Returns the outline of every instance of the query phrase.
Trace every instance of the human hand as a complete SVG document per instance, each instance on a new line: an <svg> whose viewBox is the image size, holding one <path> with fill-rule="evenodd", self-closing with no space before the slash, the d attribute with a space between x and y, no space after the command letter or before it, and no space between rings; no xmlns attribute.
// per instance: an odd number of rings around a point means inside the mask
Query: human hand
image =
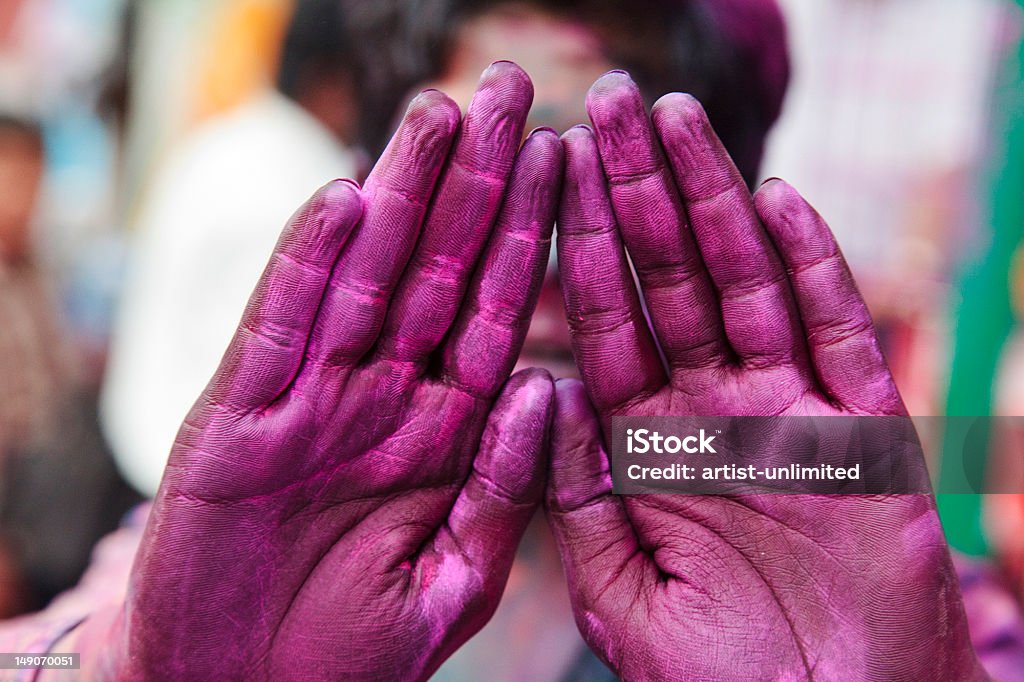
<svg viewBox="0 0 1024 682"><path fill-rule="evenodd" d="M626 75L615 71L596 82L587 100L595 132L580 126L565 134L566 176L559 221L559 266L576 359L584 382L558 381L547 508L562 554L577 622L586 641L613 670L627 679L958 679L982 676L969 642L960 593L931 495L873 497L790 495L704 496L662 495L614 497L601 434L609 435L612 416L699 415L905 415L905 410L880 350L868 312L826 224L794 190L779 180L768 181L752 198L697 102L684 94L667 95L655 105L650 122L637 88ZM642 308L623 246L636 269L646 308Z"/></svg>
<svg viewBox="0 0 1024 682"><path fill-rule="evenodd" d="M412 101L401 126L362 189L344 180L323 187L288 224L220 367L179 433L134 566L126 606L113 626L118 655L111 658L110 674L125 678L190 679L424 679L490 618L502 593L520 537L543 493L547 431L554 391L547 373L526 370L509 380L544 273L561 176L562 149L553 131L536 131L518 151L533 90L527 75L511 63L497 63L486 70L464 121L452 100L431 90Z"/></svg>

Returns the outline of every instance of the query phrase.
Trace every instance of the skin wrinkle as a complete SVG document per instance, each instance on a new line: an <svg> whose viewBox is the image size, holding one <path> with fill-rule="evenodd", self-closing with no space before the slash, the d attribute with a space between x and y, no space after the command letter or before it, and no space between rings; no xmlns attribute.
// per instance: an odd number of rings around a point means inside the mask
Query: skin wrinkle
<svg viewBox="0 0 1024 682"><path fill-rule="evenodd" d="M805 671L808 679L813 679L807 653L801 636L797 631L794 621L787 608L786 608L768 577L763 573L757 562L752 560L739 549L732 545L712 527L702 525L702 529L709 530L722 538L723 542L734 549L737 555L743 559L751 570L759 579L767 589L776 607L786 622Z"/></svg>
<svg viewBox="0 0 1024 682"><path fill-rule="evenodd" d="M705 522L689 517L684 518L703 528L706 525L729 547L743 556L769 589L791 629L808 671L808 676L813 678L809 671L813 668L808 659L808 652L804 650L801 639L794 629L794 625L773 586L769 577L759 571L756 560L752 560L748 554L742 547L727 539L721 532L716 530ZM797 562L802 562L803 557L788 542L785 550L779 549L778 554L783 556L792 555ZM814 543L813 539L801 531L775 519L772 519L782 526L792 531L807 541ZM661 508L668 514L672 514L674 510ZM813 579L813 571L805 571ZM737 502L737 498L727 498L732 502ZM657 502L650 502L651 506L657 507ZM842 612L832 614L841 618ZM824 602L828 604L828 597L826 593ZM806 564L800 563L801 568L805 568ZM835 556L830 556L833 560L835 560Z"/></svg>

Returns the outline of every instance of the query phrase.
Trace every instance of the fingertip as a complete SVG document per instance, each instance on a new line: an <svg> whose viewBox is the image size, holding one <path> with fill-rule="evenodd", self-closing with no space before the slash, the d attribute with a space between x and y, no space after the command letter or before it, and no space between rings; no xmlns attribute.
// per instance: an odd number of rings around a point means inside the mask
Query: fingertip
<svg viewBox="0 0 1024 682"><path fill-rule="evenodd" d="M780 178L772 176L766 179L762 182L755 193L755 201L759 201L766 204L774 204L791 200L794 194L796 194L795 189L785 181Z"/></svg>
<svg viewBox="0 0 1024 682"><path fill-rule="evenodd" d="M566 169L575 173L583 171L592 172L600 169L601 165L596 141L594 133L590 127L582 125L578 125L563 133L560 139L563 149Z"/></svg>
<svg viewBox="0 0 1024 682"><path fill-rule="evenodd" d="M651 117L655 126L660 132L687 133L710 130L711 126L705 110L699 100L687 93L676 92L666 94L657 100L651 109Z"/></svg>
<svg viewBox="0 0 1024 682"><path fill-rule="evenodd" d="M630 112L636 110L638 106L642 110L644 105L639 88L627 72L620 70L614 70L606 73L597 79L588 91L585 102L587 111L595 122L606 115L623 111Z"/></svg>
<svg viewBox="0 0 1024 682"><path fill-rule="evenodd" d="M496 76L507 76L514 77L520 80L530 81L528 74L514 61L505 59L500 59L492 62L485 68L481 74L481 80L487 79Z"/></svg>
<svg viewBox="0 0 1024 682"><path fill-rule="evenodd" d="M600 78L591 88L586 99L586 109L594 127L597 146L604 164L604 169L610 180L633 178L640 174L650 174L661 164L660 152L644 99L637 84L623 72L611 72Z"/></svg>
<svg viewBox="0 0 1024 682"><path fill-rule="evenodd" d="M533 86L527 74L514 63L505 61L494 63L485 69L462 122L456 152L461 164L477 170L484 175L506 178L522 140L522 134L533 98Z"/></svg>
<svg viewBox="0 0 1024 682"><path fill-rule="evenodd" d="M496 228L497 232L510 232L532 241L550 239L556 216L563 176L563 151L556 133L548 130L539 130L531 134L524 143L516 158L501 214ZM549 246L545 243L544 248L545 263Z"/></svg>
<svg viewBox="0 0 1024 682"><path fill-rule="evenodd" d="M535 175L535 189L542 189L546 187L558 187L561 181L564 158L563 148L557 133L549 128L535 129L527 138L520 151L517 163L520 169L527 169Z"/></svg>
<svg viewBox="0 0 1024 682"><path fill-rule="evenodd" d="M701 103L691 95L684 93L671 93L659 99L652 109L652 123L670 161L678 182L687 198L691 198L690 193L715 192L717 187L725 187L741 181L739 173L713 127ZM688 172L696 168L704 169L706 173L698 174Z"/></svg>
<svg viewBox="0 0 1024 682"><path fill-rule="evenodd" d="M679 92L671 92L660 97L652 107L652 117L665 116L680 116L689 118L700 117L706 117L706 112L698 99L689 93Z"/></svg>
<svg viewBox="0 0 1024 682"><path fill-rule="evenodd" d="M519 371L512 375L506 383L502 398L516 403L521 407L532 411L541 409L548 410L554 402L554 381L548 370L536 367L531 367Z"/></svg>
<svg viewBox="0 0 1024 682"><path fill-rule="evenodd" d="M562 155L562 147L559 136L553 129L546 127L539 127L530 132L523 144L520 154L539 154L551 157L556 157L560 159Z"/></svg>
<svg viewBox="0 0 1024 682"><path fill-rule="evenodd" d="M606 184L605 171L594 134L588 127L576 127L562 135L563 159L563 190L560 205L560 233L571 234L585 229L592 224L614 224Z"/></svg>
<svg viewBox="0 0 1024 682"><path fill-rule="evenodd" d="M372 195L380 185L401 189L402 193L427 198L447 156L461 120L461 112L457 104L446 95L438 90L429 89L423 91L410 102L401 123L367 179L366 188Z"/></svg>
<svg viewBox="0 0 1024 682"><path fill-rule="evenodd" d="M492 134L504 132L501 128L501 122L511 117L516 124L508 132L514 132L514 128L524 123L533 99L534 90L531 78L516 64L509 61L499 61L493 63L483 71L479 83L470 103L467 118L475 118L482 113L487 121L480 132ZM519 141L520 130L514 134L516 145Z"/></svg>
<svg viewBox="0 0 1024 682"><path fill-rule="evenodd" d="M596 416L590 402L584 384L577 378L559 378L554 384L556 411L556 421L569 427L577 428L581 422L596 420Z"/></svg>
<svg viewBox="0 0 1024 682"><path fill-rule="evenodd" d="M561 135L561 140L575 139L581 136L589 135L593 136L593 130L590 125L580 123L573 126Z"/></svg>
<svg viewBox="0 0 1024 682"><path fill-rule="evenodd" d="M438 90L430 88L422 91L410 102L404 117L402 126L412 126L418 129L427 129L450 134L454 133L461 120L461 109L448 95Z"/></svg>
<svg viewBox="0 0 1024 682"><path fill-rule="evenodd" d="M307 239L323 242L322 246L335 248L347 239L353 227L362 215L362 194L357 184L348 179L337 179L329 182L317 190L302 212L305 218L304 222L306 230L312 229Z"/></svg>
<svg viewBox="0 0 1024 682"><path fill-rule="evenodd" d="M477 469L491 477L515 499L528 499L539 502L546 476L548 449L546 445L554 411L554 384L551 376L545 369L529 368L516 373L507 382L491 413L488 425L481 442L480 454L477 459Z"/></svg>
<svg viewBox="0 0 1024 682"><path fill-rule="evenodd" d="M588 97L592 95L596 96L623 91L638 90L637 86L627 71L622 69L612 69L599 76L592 85L588 93Z"/></svg>
<svg viewBox="0 0 1024 682"><path fill-rule="evenodd" d="M549 126L539 126L530 131L528 138L537 135L548 133L555 135L557 138L557 133L554 129Z"/></svg>
<svg viewBox="0 0 1024 682"><path fill-rule="evenodd" d="M603 450L599 423L582 383L576 379L559 379L555 384L555 419L552 427L549 482L547 494L548 506L557 511L572 511L611 491L611 484L607 458Z"/></svg>
<svg viewBox="0 0 1024 682"><path fill-rule="evenodd" d="M839 248L830 229L818 213L795 188L783 180L774 177L765 180L754 195L754 204L758 215L788 268L801 267L839 253Z"/></svg>
<svg viewBox="0 0 1024 682"><path fill-rule="evenodd" d="M491 63L481 74L478 88L478 92L496 85L503 91L514 92L517 96L527 98L527 107L534 94L532 81L527 73L515 62L508 60L498 60Z"/></svg>
<svg viewBox="0 0 1024 682"><path fill-rule="evenodd" d="M578 400L585 396L585 387L581 380L576 378L559 378L555 380L555 388L556 394L559 400L571 401Z"/></svg>
<svg viewBox="0 0 1024 682"><path fill-rule="evenodd" d="M322 187L319 191L321 205L336 218L343 222L350 223L358 220L362 212L363 204L361 187L355 181L348 179L336 179Z"/></svg>
<svg viewBox="0 0 1024 682"><path fill-rule="evenodd" d="M337 185L346 185L351 188L357 191L361 190L361 186L360 183L353 179L347 178L337 178L327 184L330 186Z"/></svg>
<svg viewBox="0 0 1024 682"><path fill-rule="evenodd" d="M511 442L516 441L525 445L547 433L547 429L554 410L554 382L549 372L541 368L532 367L516 372L507 380L492 410L492 419L496 421L503 436ZM520 436L510 437L512 432L518 432ZM543 415L543 419L539 421L535 418L539 415Z"/></svg>
<svg viewBox="0 0 1024 682"><path fill-rule="evenodd" d="M583 124L579 124L574 126L562 134L560 138L564 146L578 146L590 144L594 144L594 132L590 126Z"/></svg>
<svg viewBox="0 0 1024 682"><path fill-rule="evenodd" d="M754 194L754 204L759 215L773 236L790 239L796 236L795 230L801 221L795 218L810 209L798 192L785 181L774 177L765 180Z"/></svg>
<svg viewBox="0 0 1024 682"><path fill-rule="evenodd" d="M589 127L577 126L563 134L561 138L564 154L566 169L573 173L590 173L602 171L601 162L595 135Z"/></svg>

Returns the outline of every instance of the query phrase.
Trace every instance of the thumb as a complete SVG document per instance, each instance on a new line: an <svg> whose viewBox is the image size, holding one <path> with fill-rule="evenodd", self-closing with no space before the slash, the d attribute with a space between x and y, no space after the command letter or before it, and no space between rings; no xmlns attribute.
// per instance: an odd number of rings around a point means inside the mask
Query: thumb
<svg viewBox="0 0 1024 682"><path fill-rule="evenodd" d="M549 523L558 544L577 620L582 613L595 611L596 603L612 583L625 575L626 568L640 569L639 563L646 560L621 499L613 494L608 458L602 444L600 426L581 383L576 380L558 380L555 390L555 418L553 423L548 484L545 504ZM579 623L585 631L587 624Z"/></svg>
<svg viewBox="0 0 1024 682"><path fill-rule="evenodd" d="M449 515L447 524L440 529L434 547L443 551L455 547L465 557L484 592L495 593L482 595L495 605L505 584L520 540L542 499L546 472L547 438L553 412L553 383L547 371L534 368L519 372L508 380L490 415L471 471Z"/></svg>

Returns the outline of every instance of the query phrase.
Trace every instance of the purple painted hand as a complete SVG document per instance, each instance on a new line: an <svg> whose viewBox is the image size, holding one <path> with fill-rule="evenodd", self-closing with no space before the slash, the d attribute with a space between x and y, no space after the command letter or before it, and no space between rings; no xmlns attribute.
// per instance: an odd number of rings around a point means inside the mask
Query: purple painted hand
<svg viewBox="0 0 1024 682"><path fill-rule="evenodd" d="M981 674L969 643L962 601L932 497L923 495L882 497L769 495L725 497L668 495L614 497L602 439L615 415L900 415L906 413L881 353L867 310L826 224L796 192L781 181L768 181L752 198L696 101L680 93L666 96L654 106L651 125L636 86L624 73L612 72L593 85L587 104L596 132L580 126L565 134L566 177L559 223L559 261L575 353L584 382L558 382L547 504L549 517L561 549L579 628L592 648L625 679L710 680L741 679L968 679ZM647 311L645 315L624 251L635 266Z"/></svg>
<svg viewBox="0 0 1024 682"><path fill-rule="evenodd" d="M562 147L553 131L536 131L518 150L533 90L527 75L511 63L498 63L486 70L465 119L444 94L428 90L413 101L391 143L361 190L345 180L322 188L288 224L219 370L180 431L135 565L126 607L114 626L122 657L114 662L123 677L163 679L416 679L426 677L489 619L501 595L519 539L544 492L547 431L553 409L553 385L548 374L534 369L510 378L544 274L562 172Z"/></svg>

